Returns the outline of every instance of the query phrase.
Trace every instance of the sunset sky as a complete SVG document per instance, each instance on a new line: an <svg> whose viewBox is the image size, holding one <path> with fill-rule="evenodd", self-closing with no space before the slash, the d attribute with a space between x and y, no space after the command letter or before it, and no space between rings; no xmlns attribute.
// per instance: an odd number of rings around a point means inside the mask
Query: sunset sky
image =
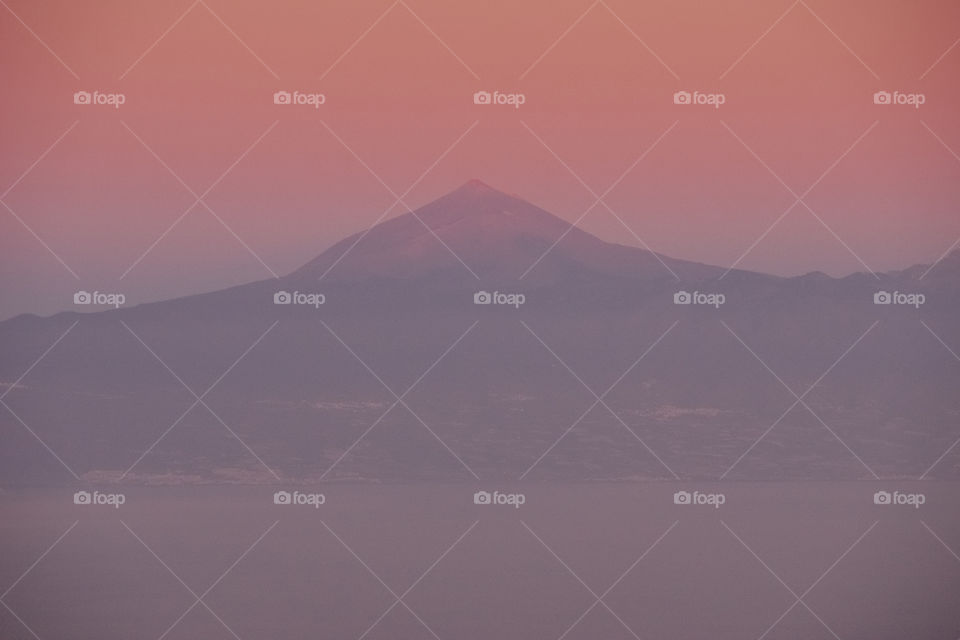
<svg viewBox="0 0 960 640"><path fill-rule="evenodd" d="M0 71L4 86L0 117L0 317L66 309L75 290L125 291L131 303L173 297L288 273L343 237L367 228L415 183L403 201L415 209L475 177L574 221L616 182L580 225L608 241L648 246L672 257L789 275L818 270L834 275L934 262L960 238L960 88L960 4L952 2L782 0L728 2L591 0L455 2L431 0L313 2L216 0L73 2L5 0L0 9ZM279 90L324 94L324 105L275 105L272 94ZM474 91L523 93L523 106L473 104ZM673 104L677 90L724 94L723 106ZM79 91L124 94L123 106L73 104L73 93ZM873 104L879 90L923 95L922 106ZM397 203L387 217L407 211Z"/></svg>

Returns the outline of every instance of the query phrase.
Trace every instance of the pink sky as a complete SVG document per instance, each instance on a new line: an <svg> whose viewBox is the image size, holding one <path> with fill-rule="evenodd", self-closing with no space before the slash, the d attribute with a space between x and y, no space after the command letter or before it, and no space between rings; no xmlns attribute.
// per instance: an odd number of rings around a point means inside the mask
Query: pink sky
<svg viewBox="0 0 960 640"><path fill-rule="evenodd" d="M344 236L368 227L403 193L459 138L463 137L404 199L415 208L476 177L573 221L654 143L660 141L603 199L623 223L600 204L581 222L585 229L611 241L637 245L635 234L664 254L726 266L743 256L740 267L788 275L820 270L837 276L869 267L878 271L935 260L960 237L960 89L959 4L948 2L718 2L569 1L458 3L436 0L370 2L128 1L84 3L10 0L0 10L0 69L4 82L0 136L0 194L13 213L0 206L0 316L63 309L77 288L126 291L132 303L213 289L289 272ZM276 89L323 93L328 101L319 108L272 104ZM133 269L129 269L195 200L185 186L200 195L232 165L204 200L231 230L198 204ZM524 106L473 105L472 93L480 89L524 93ZM727 101L720 108L672 103L675 90L721 92ZM124 93L122 108L72 104L74 90ZM925 95L922 107L872 104L877 89ZM747 255L743 255L795 200L835 164L806 197L798 204ZM23 177L24 173L66 130L70 131Z"/></svg>

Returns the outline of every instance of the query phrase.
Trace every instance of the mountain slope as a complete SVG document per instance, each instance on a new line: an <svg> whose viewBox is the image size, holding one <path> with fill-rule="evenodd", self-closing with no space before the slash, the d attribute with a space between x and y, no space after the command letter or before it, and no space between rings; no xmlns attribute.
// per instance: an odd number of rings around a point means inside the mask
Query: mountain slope
<svg viewBox="0 0 960 640"><path fill-rule="evenodd" d="M458 261L457 256L480 277L503 281L518 279L529 270L529 282L533 284L556 283L576 272L591 272L599 275L649 279L673 278L671 271L682 277L693 280L719 276L722 269L656 255L645 250L604 242L546 211L517 197L500 192L477 180L471 180L456 190L413 212L409 212L341 241L296 272L292 276L320 276L330 269L331 281L353 281L372 276L406 278L433 276L454 277L473 277Z"/></svg>
<svg viewBox="0 0 960 640"><path fill-rule="evenodd" d="M960 477L960 447L950 448L960 435L960 365L945 345L960 352L960 251L931 268L922 265L887 274L856 274L838 279L815 273L790 279L705 266L602 241L528 203L474 181L430 204L342 241L290 275L205 294L108 311L19 317L0 323L0 440L0 484L76 484L75 478L131 482L233 482L372 480L575 479L673 478L736 479L917 477ZM473 304L479 289L524 294L522 306ZM874 305L874 294L880 291L924 294L921 306ZM724 294L720 306L673 304L680 290ZM278 291L325 294L323 305L273 304ZM447 250L448 246L475 271L477 279Z"/></svg>

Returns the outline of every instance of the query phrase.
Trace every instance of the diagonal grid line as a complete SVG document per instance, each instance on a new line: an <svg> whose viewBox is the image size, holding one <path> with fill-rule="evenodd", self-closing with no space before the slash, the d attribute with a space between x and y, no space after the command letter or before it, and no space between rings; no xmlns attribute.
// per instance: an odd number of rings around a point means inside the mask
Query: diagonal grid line
<svg viewBox="0 0 960 640"><path fill-rule="evenodd" d="M17 422L27 430L53 457L78 481L81 479L65 461L15 412L4 400L0 400L0 404L15 418Z"/></svg>
<svg viewBox="0 0 960 640"><path fill-rule="evenodd" d="M395 0L358 38L329 66L319 78L321 81L353 50L399 3L399 0Z"/></svg>
<svg viewBox="0 0 960 640"><path fill-rule="evenodd" d="M275 278L280 278L263 260L210 206L205 199L212 189L226 177L277 125L280 121L275 121L248 146L244 151L203 193L199 195L125 122L121 120L121 123L133 136L195 199L191 205L122 273L119 279L121 280L147 256L198 204L202 204L213 217Z"/></svg>
<svg viewBox="0 0 960 640"><path fill-rule="evenodd" d="M345 51L339 55L321 75L319 79L323 80L356 46L360 44L379 23L400 4L446 51L452 55L461 66L476 79L480 79L476 72L423 20L404 0L396 0L376 18L372 24L359 35Z"/></svg>
<svg viewBox="0 0 960 640"><path fill-rule="evenodd" d="M60 255L56 253L42 237L24 220L12 209L5 199L22 180L33 171L46 156L75 128L80 121L76 120L51 144L47 147L33 163L26 168L16 180L10 184L0 197L0 202L21 226L22 226L57 260L75 279L80 280L78 275L65 261Z"/></svg>
<svg viewBox="0 0 960 640"><path fill-rule="evenodd" d="M599 604L604 604L603 599L618 586L655 547L679 524L679 520L672 523L626 570L602 593L559 637L558 640L562 640Z"/></svg>
<svg viewBox="0 0 960 640"><path fill-rule="evenodd" d="M585 613L580 616L560 637L560 640L568 634L589 612L598 604L602 605L621 626L637 640L641 639L636 633L603 599L679 522L675 521L609 588L599 595L537 534L525 521L521 520L521 524L539 543L555 559L587 590L594 600Z"/></svg>
<svg viewBox="0 0 960 640"><path fill-rule="evenodd" d="M395 201L386 209L381 214L373 223L357 236L356 240L342 253L337 258L320 276L317 280L323 280L336 265L348 255L386 216L400 201ZM401 194L401 197L406 197L460 142L460 141L476 127L479 121L475 121L472 125L457 138L414 182L408 189ZM340 138L337 134L327 127L331 134L336 138L359 160L360 160Z"/></svg>
<svg viewBox="0 0 960 640"><path fill-rule="evenodd" d="M638 42L653 56L655 60L675 78L679 81L679 77L674 71L622 18L603 0L595 0L579 17L556 38L547 48L518 78L522 80L557 46L563 41L570 32L585 19L588 14L599 4Z"/></svg>
<svg viewBox="0 0 960 640"><path fill-rule="evenodd" d="M600 204L625 228L644 249L648 252L678 281L680 280L679 276L668 266L658 253L654 252L644 240L603 200L603 196L598 195L537 133L524 121L519 121L535 139L569 172L585 189Z"/></svg>
<svg viewBox="0 0 960 640"><path fill-rule="evenodd" d="M129 526L125 521L121 520L122 525L194 598L195 600L180 617L171 624L157 640L163 640L189 613L195 608L197 604L201 604L218 622L238 640L241 639L226 622L203 600L210 592L218 584L277 526L280 520L276 521L253 542L203 593L199 595Z"/></svg>
<svg viewBox="0 0 960 640"><path fill-rule="evenodd" d="M20 424L78 481L81 479L65 461L5 402L4 398L64 339L73 329L78 324L79 319L71 325L39 356L11 386L7 387L2 395L0 395L0 403L15 419ZM5 592L4 596L0 596L0 601L6 594Z"/></svg>
<svg viewBox="0 0 960 640"><path fill-rule="evenodd" d="M531 329L527 323L521 320L520 322L535 339L595 398L594 402L571 426L567 428L553 444L542 454L534 462L520 477L521 481L537 466L559 443L570 432L599 404L603 406L614 417L676 480L681 479L644 440L628 425L622 419L604 400L607 394L621 382L673 329L679 323L675 320L641 355L616 381L599 396L566 363L556 352Z"/></svg>
<svg viewBox="0 0 960 640"><path fill-rule="evenodd" d="M194 0L184 12L148 47L120 76L118 80L123 80L141 60L153 50L200 2L200 0Z"/></svg>
<svg viewBox="0 0 960 640"><path fill-rule="evenodd" d="M798 0L801 5L840 43L850 54L854 56L857 60L875 79L879 80L880 76L842 39L808 4L803 0Z"/></svg>
<svg viewBox="0 0 960 640"><path fill-rule="evenodd" d="M77 80L81 79L66 62L16 13L14 12L4 0L0 0L0 4L39 42L73 77Z"/></svg>
<svg viewBox="0 0 960 640"><path fill-rule="evenodd" d="M478 281L480 277L461 258L404 200L405 196L423 179L423 175L401 195L397 195L393 189L334 131L325 121L320 121L325 128L384 188L395 200L368 229L349 247L338 258L320 277L321 279L373 229L397 204L402 204L413 217ZM455 146L480 122L476 120L454 143L451 147L447 149L441 157L441 159ZM428 170L432 170L436 162Z"/></svg>
<svg viewBox="0 0 960 640"><path fill-rule="evenodd" d="M547 48L518 78L522 80L572 31L600 2L600 0L595 0L589 6L568 28L564 30L556 40L551 44Z"/></svg>
<svg viewBox="0 0 960 640"><path fill-rule="evenodd" d="M457 54L453 50L425 21L403 0L398 0L398 3L404 7L457 61L477 80L481 79L468 64Z"/></svg>
<svg viewBox="0 0 960 640"><path fill-rule="evenodd" d="M927 268L924 272L917 280L921 280L927 276L933 269L955 249L960 245L960 236L958 239L932 263Z"/></svg>
<svg viewBox="0 0 960 640"><path fill-rule="evenodd" d="M404 399L474 328L480 321L474 321L415 381L402 394L397 395L389 385L325 322L320 319L321 323L327 330L396 400L346 449L340 455L320 477L321 480L333 470L397 405L401 405L478 481L479 477L474 471L456 452L452 450L440 436L406 403Z"/></svg>
<svg viewBox="0 0 960 640"><path fill-rule="evenodd" d="M930 465L918 479L922 480L926 478L929 473L948 455L960 444L960 438L958 438ZM920 322L933 337L956 359L960 362L960 356L924 321L920 318Z"/></svg>
<svg viewBox="0 0 960 640"><path fill-rule="evenodd" d="M8 386L0 396L0 400L3 400L13 389L17 387L22 380L48 355L75 327L79 322L79 320L73 322L37 359L33 362L15 382Z"/></svg>
<svg viewBox="0 0 960 640"><path fill-rule="evenodd" d="M198 0L201 5L239 42L275 79L280 80L280 78L277 74L229 25L203 0Z"/></svg>
<svg viewBox="0 0 960 640"><path fill-rule="evenodd" d="M599 0L599 3L627 30L629 34L641 44L676 80L680 80L679 76L625 21L607 4L605 0Z"/></svg>
<svg viewBox="0 0 960 640"><path fill-rule="evenodd" d="M960 38L958 38L924 71L918 79L918 80L922 80L960 43Z"/></svg>
<svg viewBox="0 0 960 640"><path fill-rule="evenodd" d="M0 200L6 198L15 187L29 174L33 171L36 167L63 139L79 124L80 120L75 120L71 125L42 152L32 164L28 166L14 182L10 184L4 192L0 196Z"/></svg>
<svg viewBox="0 0 960 640"><path fill-rule="evenodd" d="M955 559L960 563L960 556L928 525L925 521L921 520L921 524L948 552Z"/></svg>
<svg viewBox="0 0 960 640"><path fill-rule="evenodd" d="M805 402L804 398L865 338L880 322L875 321L827 368L807 389L803 394L797 395L766 363L756 352L739 337L727 323L721 320L722 324L747 351L796 399L781 416L757 438L745 452L721 475L720 480L724 479L743 458L758 445L777 424L799 404L803 405L814 418L839 442L854 456L875 479L879 479L876 473L839 436L833 429L829 427L809 405Z"/></svg>
<svg viewBox="0 0 960 640"><path fill-rule="evenodd" d="M3 600L0 600L0 604L4 606L16 620L20 622L23 627L37 640L41 640L37 633Z"/></svg>
<svg viewBox="0 0 960 640"><path fill-rule="evenodd" d="M936 340L957 360L960 361L960 356L924 321L921 318L919 321Z"/></svg>
<svg viewBox="0 0 960 640"><path fill-rule="evenodd" d="M80 280L79 276L42 238L2 199L0 202L15 219L43 246L75 279Z"/></svg>
<svg viewBox="0 0 960 640"><path fill-rule="evenodd" d="M784 187L795 200L726 270L719 278L721 280L729 274L798 204L802 204L815 219L872 275L879 280L879 275L870 268L863 260L810 206L805 199L820 182L879 124L879 119L870 125L804 192L798 195L724 120L720 122L727 130L748 152L755 159Z"/></svg>
<svg viewBox="0 0 960 640"><path fill-rule="evenodd" d="M118 80L123 80L158 44L198 6L201 5L222 27L276 79L281 79L274 71L230 26L203 0L194 0L183 13L179 15L176 19L120 76Z"/></svg>
<svg viewBox="0 0 960 640"><path fill-rule="evenodd" d="M721 524L764 568L770 574L795 598L794 602L759 636L758 640L763 640L799 603L838 640L840 639L830 626L803 600L877 525L879 521L875 521L821 574L804 592L799 595L784 581L780 577L739 535L722 520Z"/></svg>
<svg viewBox="0 0 960 640"><path fill-rule="evenodd" d="M796 0L755 40L720 76L718 80L723 80L774 28L799 4L800 0Z"/></svg>
<svg viewBox="0 0 960 640"><path fill-rule="evenodd" d="M167 365L165 361L136 334L122 319L121 323L160 364L196 399L169 427L124 471L119 480L122 480L198 405L202 405L252 456L278 480L280 476L270 467L261 458L234 430L230 428L210 406L206 403L204 399L245 357L275 328L279 321L274 321L232 364L199 396Z"/></svg>
<svg viewBox="0 0 960 640"><path fill-rule="evenodd" d="M960 161L960 155L951 147L947 144L948 143L921 118L920 123L954 158ZM960 244L960 238L958 238L946 251L929 266L919 278L921 280L925 277L945 258Z"/></svg>
<svg viewBox="0 0 960 640"><path fill-rule="evenodd" d="M321 519L321 523L327 530L390 594L394 598L394 602L362 633L358 640L363 640L398 604L402 604L407 610L436 640L440 640L438 636L426 622L403 600L479 523L479 520L475 521L450 545L446 549L402 594L398 595L334 530L325 522Z"/></svg>
<svg viewBox="0 0 960 640"><path fill-rule="evenodd" d="M718 78L722 80L772 31L783 19L795 9L798 4L803 6L855 59L876 79L881 79L878 75L815 11L803 0L796 0L743 52Z"/></svg>
<svg viewBox="0 0 960 640"><path fill-rule="evenodd" d="M76 520L17 578L4 592L0 597L0 601L3 601L10 593L67 535L68 535L79 522L79 520Z"/></svg>
<svg viewBox="0 0 960 640"><path fill-rule="evenodd" d="M680 121L676 120L663 132L654 141L609 187L600 194L597 198L577 219L573 221L563 233L528 267L517 280L523 280L570 232L574 230L585 217L611 192L617 187L620 183L659 143Z"/></svg>
<svg viewBox="0 0 960 640"><path fill-rule="evenodd" d="M0 602L32 636L38 640L41 640L34 630L6 603L5 599L14 588L61 542L79 522L78 519L66 529L32 564L12 583L0 597Z"/></svg>

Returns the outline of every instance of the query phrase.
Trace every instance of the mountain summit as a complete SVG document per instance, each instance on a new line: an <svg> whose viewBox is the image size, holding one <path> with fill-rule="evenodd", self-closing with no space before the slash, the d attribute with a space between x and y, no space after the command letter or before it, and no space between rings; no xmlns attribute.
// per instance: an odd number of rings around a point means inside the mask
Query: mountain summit
<svg viewBox="0 0 960 640"><path fill-rule="evenodd" d="M558 281L570 277L572 272L592 272L609 276L650 279L672 278L671 269L680 276L698 279L719 275L720 269L655 255L644 249L605 242L530 202L498 190L477 179L471 179L453 191L415 210L400 215L341 241L299 270L295 275L321 275L329 271L329 279L353 281L370 277L412 278L431 275L474 279L471 270L481 279L514 280L528 273L527 281L533 284Z"/></svg>

